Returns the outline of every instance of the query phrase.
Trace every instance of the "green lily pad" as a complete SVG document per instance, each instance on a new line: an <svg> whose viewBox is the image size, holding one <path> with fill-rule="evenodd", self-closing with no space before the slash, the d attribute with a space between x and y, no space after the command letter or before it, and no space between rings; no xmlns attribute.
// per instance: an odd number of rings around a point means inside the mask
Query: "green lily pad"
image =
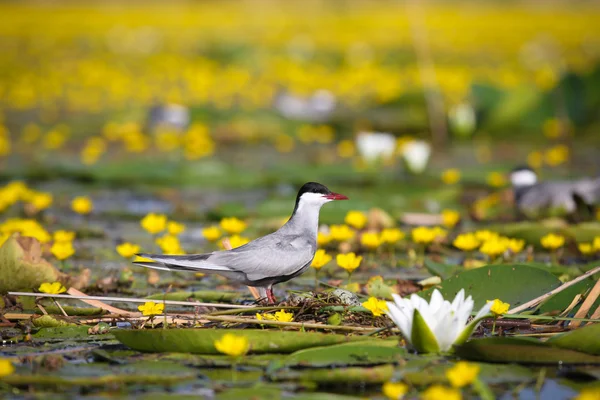
<svg viewBox="0 0 600 400"><path fill-rule="evenodd" d="M406 349L397 347L398 343L396 339L391 340L371 340L363 342L356 342L313 348L297 351L278 362L274 363L269 369L270 370L286 367L310 367L315 368L340 366L371 365L392 363L398 360L402 356L406 355Z"/></svg>
<svg viewBox="0 0 600 400"><path fill-rule="evenodd" d="M510 264L506 265L491 265L463 272L442 282L438 287L444 298L451 301L460 290L464 288L467 295L471 295L475 303L474 309L477 310L485 305L486 301L498 298L510 304L513 308L548 292L562 284L552 273L528 265ZM428 299L434 289L431 288L419 293Z"/></svg>
<svg viewBox="0 0 600 400"><path fill-rule="evenodd" d="M572 350L555 347L533 339L521 338L505 338L494 337L490 338L475 339L455 348L457 355L462 358L474 361L501 362L509 362L531 364L553 364L557 363L568 364L600 364L600 357L595 356Z"/></svg>
<svg viewBox="0 0 600 400"><path fill-rule="evenodd" d="M227 333L248 337L251 353L289 353L306 348L341 343L365 339L360 337L349 337L342 335L311 332L301 332L240 329L217 330L213 329L170 329L136 330L123 329L112 331L116 338L125 345L135 350L146 352L179 352L201 354L219 354L213 343Z"/></svg>
<svg viewBox="0 0 600 400"><path fill-rule="evenodd" d="M591 288L595 284L595 280L591 277L582 281L581 281L554 295L549 298L540 305L536 311L537 314L543 314L564 311L578 294L582 294ZM573 309L573 314L580 307L578 306Z"/></svg>
<svg viewBox="0 0 600 400"><path fill-rule="evenodd" d="M443 280L450 278L463 269L460 265L456 265L444 264L436 262L426 257L424 264L427 270L433 275L438 276Z"/></svg>
<svg viewBox="0 0 600 400"><path fill-rule="evenodd" d="M579 351L589 354L600 355L600 324L590 324L583 327L550 338L546 343L557 347Z"/></svg>
<svg viewBox="0 0 600 400"><path fill-rule="evenodd" d="M291 370L283 369L270 376L273 381L282 381L295 380L313 382L319 384L355 384L359 382L362 384L374 384L386 382L392 378L394 371L394 366L390 364L369 367L353 367L325 369L299 369Z"/></svg>
<svg viewBox="0 0 600 400"><path fill-rule="evenodd" d="M408 360L402 369L402 379L408 383L417 386L421 386L433 384L448 384L445 372L454 365L449 364L442 358L434 359L420 357L415 359ZM484 363L476 363L480 368L479 379L488 384L515 383L526 382L535 378L535 375L529 368L517 365L492 364Z"/></svg>

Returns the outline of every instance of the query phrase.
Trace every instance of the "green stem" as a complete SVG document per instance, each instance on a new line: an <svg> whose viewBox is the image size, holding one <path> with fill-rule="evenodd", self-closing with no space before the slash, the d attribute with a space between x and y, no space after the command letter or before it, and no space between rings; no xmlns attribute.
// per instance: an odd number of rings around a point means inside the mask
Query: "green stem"
<svg viewBox="0 0 600 400"><path fill-rule="evenodd" d="M319 272L319 269L315 269L315 292L319 291L318 290L319 284L318 276Z"/></svg>
<svg viewBox="0 0 600 400"><path fill-rule="evenodd" d="M348 280L347 285L349 286L351 283L352 272L349 271L348 274Z"/></svg>
<svg viewBox="0 0 600 400"><path fill-rule="evenodd" d="M492 337L495 333L495 327L497 318L495 317L494 317L492 329Z"/></svg>

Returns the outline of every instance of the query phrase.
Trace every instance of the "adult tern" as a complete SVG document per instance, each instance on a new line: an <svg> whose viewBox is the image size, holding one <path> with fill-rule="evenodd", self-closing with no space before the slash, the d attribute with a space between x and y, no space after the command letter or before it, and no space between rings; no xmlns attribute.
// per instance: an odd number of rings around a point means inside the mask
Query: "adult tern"
<svg viewBox="0 0 600 400"><path fill-rule="evenodd" d="M310 265L317 249L317 240L319 213L322 205L335 200L348 200L346 196L332 192L324 185L309 181L301 187L297 195L294 209L290 218L279 230L254 240L240 247L224 251L217 251L205 254L177 255L139 254L139 256L152 260L148 262L136 262L137 265L160 270L177 271L181 270L208 273L216 273L249 286L266 288L268 303L275 303L272 287L278 283L287 281L303 273Z"/></svg>

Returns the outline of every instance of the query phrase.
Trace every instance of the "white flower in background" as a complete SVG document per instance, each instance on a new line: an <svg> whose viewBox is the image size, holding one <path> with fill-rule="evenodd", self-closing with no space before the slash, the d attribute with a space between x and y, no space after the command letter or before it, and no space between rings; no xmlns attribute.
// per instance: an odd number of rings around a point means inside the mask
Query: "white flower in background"
<svg viewBox="0 0 600 400"><path fill-rule="evenodd" d="M450 125L453 131L457 136L468 137L474 133L476 126L476 114L474 108L468 103L460 103L450 109L448 117Z"/></svg>
<svg viewBox="0 0 600 400"><path fill-rule="evenodd" d="M416 351L423 353L435 353L449 351L453 345L463 344L470 336L481 320L490 314L491 303L486 304L477 314L473 320L467 324L468 319L473 309L474 302L471 296L465 298L464 288L460 290L452 302L446 301L436 288L433 292L429 303L415 293L406 299L394 294L394 302L388 302L388 309L387 314L400 329L404 337Z"/></svg>
<svg viewBox="0 0 600 400"><path fill-rule="evenodd" d="M388 160L392 158L395 152L396 144L396 139L392 134L377 132L360 132L356 137L356 146L359 154L365 161L369 163Z"/></svg>
<svg viewBox="0 0 600 400"><path fill-rule="evenodd" d="M431 147L429 143L421 140L414 140L404 145L402 149L402 155L409 170L413 173L418 174L422 173L427 165L431 152Z"/></svg>

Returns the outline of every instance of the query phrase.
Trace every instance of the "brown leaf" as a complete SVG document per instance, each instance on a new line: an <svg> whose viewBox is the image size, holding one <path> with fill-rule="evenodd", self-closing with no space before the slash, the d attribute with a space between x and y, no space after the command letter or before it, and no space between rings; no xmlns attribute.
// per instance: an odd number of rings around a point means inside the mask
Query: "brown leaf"
<svg viewBox="0 0 600 400"><path fill-rule="evenodd" d="M394 291L402 297L418 292L423 288L416 283L412 281L399 279L394 287Z"/></svg>
<svg viewBox="0 0 600 400"><path fill-rule="evenodd" d="M34 238L23 236L10 236L0 248L0 292L6 292L24 289L29 290L39 287L40 283L57 281L61 273L51 264L42 257L40 242Z"/></svg>

